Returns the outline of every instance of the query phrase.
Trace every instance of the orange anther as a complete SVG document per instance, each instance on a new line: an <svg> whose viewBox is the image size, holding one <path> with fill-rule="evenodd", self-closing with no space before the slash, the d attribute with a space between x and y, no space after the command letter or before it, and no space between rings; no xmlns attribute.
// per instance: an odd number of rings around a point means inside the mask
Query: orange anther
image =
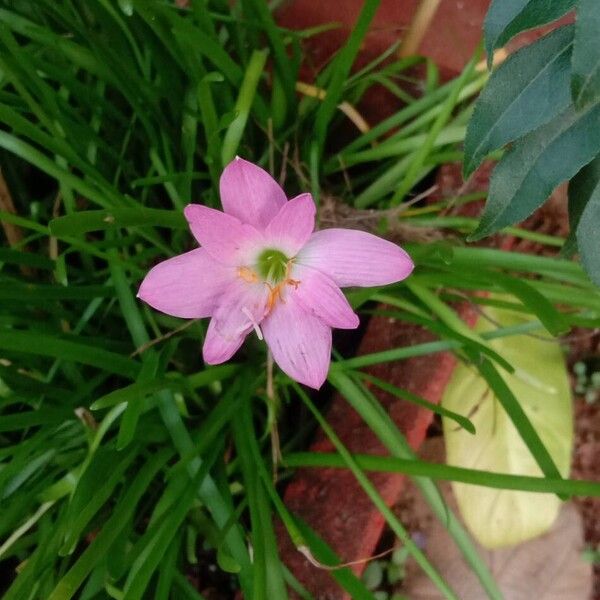
<svg viewBox="0 0 600 600"><path fill-rule="evenodd" d="M255 283L259 281L259 277L254 271L247 267L239 267L237 270L238 276L242 278L245 282L250 283Z"/></svg>

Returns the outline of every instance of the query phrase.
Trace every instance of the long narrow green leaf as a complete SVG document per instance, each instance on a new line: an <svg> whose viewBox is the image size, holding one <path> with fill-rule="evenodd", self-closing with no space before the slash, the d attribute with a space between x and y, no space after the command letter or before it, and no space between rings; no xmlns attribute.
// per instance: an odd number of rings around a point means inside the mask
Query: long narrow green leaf
<svg viewBox="0 0 600 600"><path fill-rule="evenodd" d="M386 520L388 524L401 541L418 564L446 598L457 599L456 595L414 542L405 529L386 504L375 487L360 468L334 431L316 408L312 402L299 386L295 386L297 392L315 417L334 446L363 489Z"/></svg>
<svg viewBox="0 0 600 600"><path fill-rule="evenodd" d="M51 335L31 332L30 331L0 331L0 348L7 351L51 357L88 365L92 366L133 379L138 373L140 366L138 362L125 356L90 345L65 339L61 339Z"/></svg>
<svg viewBox="0 0 600 600"><path fill-rule="evenodd" d="M332 73L331 79L326 88L326 95L319 107L315 119L315 135L319 149L318 156L322 154L330 121L334 116L337 106L340 102L344 84L370 24L380 3L380 0L365 0L362 9L346 43L335 59L331 69Z"/></svg>
<svg viewBox="0 0 600 600"><path fill-rule="evenodd" d="M103 559L117 537L133 516L138 503L159 471L172 455L172 451L164 448L149 459L132 482L112 516L105 524L100 532L82 554L77 561L60 580L48 598L48 600L67 600L71 599L86 577L98 562ZM7 600L14 599L10 594L6 596Z"/></svg>
<svg viewBox="0 0 600 600"><path fill-rule="evenodd" d="M424 477L446 481L455 481L475 485L501 489L507 489L548 494L563 494L570 497L585 496L600 497L600 483L591 481L524 476L483 471L427 462L415 458L410 460L393 457L386 457L370 455L353 455L358 465L367 471L400 473L411 476ZM346 462L338 453L295 452L284 456L283 463L290 468L310 467L321 468L348 468Z"/></svg>
<svg viewBox="0 0 600 600"><path fill-rule="evenodd" d="M92 231L97 231L123 227L148 226L157 226L177 229L186 227L186 221L180 213L169 210L140 207L136 208L116 208L108 210L83 211L56 218L50 221L49 225L51 234L58 236L74 236Z"/></svg>
<svg viewBox="0 0 600 600"><path fill-rule="evenodd" d="M475 359L477 369L486 380L503 407L509 415L513 423L543 472L548 478L559 479L561 475L552 458L548 452L517 399L490 361L486 359L480 360Z"/></svg>
<svg viewBox="0 0 600 600"><path fill-rule="evenodd" d="M394 424L389 415L377 401L375 397L362 387L354 382L343 372L334 372L330 371L329 380L351 405L361 416L393 456L409 460L417 458L406 439ZM489 569L478 553L471 538L463 526L444 501L438 489L431 480L416 476L415 481L437 518L443 523L467 562L479 580L482 586L490 598L494 600L499 600L503 597Z"/></svg>
<svg viewBox="0 0 600 600"><path fill-rule="evenodd" d="M261 51L255 50L252 55L242 83L240 87L239 94L235 106L236 116L226 131L223 141L221 156L223 166L227 165L235 156L242 138L250 112L260 78L263 72L268 52L265 50Z"/></svg>

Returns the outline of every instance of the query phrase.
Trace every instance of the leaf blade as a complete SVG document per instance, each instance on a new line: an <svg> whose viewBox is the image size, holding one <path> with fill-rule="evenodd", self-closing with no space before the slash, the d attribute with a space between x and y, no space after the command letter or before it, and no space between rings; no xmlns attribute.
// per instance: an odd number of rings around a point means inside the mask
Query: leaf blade
<svg viewBox="0 0 600 600"><path fill-rule="evenodd" d="M558 19L574 8L577 0L553 0L549 2L545 0L494 0L486 16L484 24L485 44L489 62L491 65L491 58L494 50L502 46L519 33L549 23Z"/></svg>
<svg viewBox="0 0 600 600"><path fill-rule="evenodd" d="M573 27L563 27L513 54L493 73L477 101L466 133L464 171L465 177L470 176L488 154L523 136L556 117L571 103L568 88L573 32Z"/></svg>
<svg viewBox="0 0 600 600"><path fill-rule="evenodd" d="M600 146L600 102L580 114L571 106L559 117L526 136L507 152L493 173L488 197L479 227L468 239L476 241L524 219L543 203L557 185L570 178L595 157Z"/></svg>
<svg viewBox="0 0 600 600"><path fill-rule="evenodd" d="M572 65L572 80L571 84L573 99L576 105L580 108L591 102L597 101L600 97L600 13L598 9L598 3L594 0L579 0L575 30L575 38Z"/></svg>

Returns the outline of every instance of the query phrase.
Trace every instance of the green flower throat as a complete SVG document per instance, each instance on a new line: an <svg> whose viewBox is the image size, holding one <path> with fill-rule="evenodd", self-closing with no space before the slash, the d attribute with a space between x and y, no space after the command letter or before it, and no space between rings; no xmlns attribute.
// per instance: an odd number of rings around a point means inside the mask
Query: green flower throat
<svg viewBox="0 0 600 600"><path fill-rule="evenodd" d="M290 259L280 251L275 249L265 249L259 256L257 262L257 267L258 273L263 280L276 284L282 282L288 275L288 267Z"/></svg>

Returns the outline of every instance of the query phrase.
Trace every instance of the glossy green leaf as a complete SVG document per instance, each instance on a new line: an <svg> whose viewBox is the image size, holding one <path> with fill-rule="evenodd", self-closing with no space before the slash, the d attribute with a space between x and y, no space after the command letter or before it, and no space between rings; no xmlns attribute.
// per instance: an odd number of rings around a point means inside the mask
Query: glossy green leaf
<svg viewBox="0 0 600 600"><path fill-rule="evenodd" d="M600 215L600 179L598 179L594 188L588 198L585 207L582 212L576 231L577 243L583 266L593 282L600 287L600 237L599 233Z"/></svg>
<svg viewBox="0 0 600 600"><path fill-rule="evenodd" d="M563 256L569 256L577 250L577 239L576 234L580 221L583 212L596 187L600 184L600 157L598 157L581 169L569 183L568 193L569 235L562 250Z"/></svg>
<svg viewBox="0 0 600 600"><path fill-rule="evenodd" d="M570 107L559 117L521 139L503 158L493 173L488 197L479 227L468 239L477 240L496 232L509 225L522 221L541 205L558 185L572 177L596 156L600 147L600 103L592 106L582 113Z"/></svg>
<svg viewBox="0 0 600 600"><path fill-rule="evenodd" d="M186 517L194 502L198 489L202 484L220 449L217 443L211 449L210 456L194 476L187 484L183 492L179 495L178 500L164 517L149 526L138 543L139 550L128 575L123 590L125 597L134 600L140 600L144 595L153 574L158 567L168 546Z"/></svg>
<svg viewBox="0 0 600 600"><path fill-rule="evenodd" d="M443 397L443 405L450 410L467 412L478 430L474 436L457 429L454 422L444 419L444 430L448 463L453 466L517 475L540 476L541 470L512 421L484 379L470 366L462 364L456 369ZM494 340L490 343L518 368L514 376L503 372L501 376L515 396L563 476L569 472L573 439L572 404L568 374L559 344L523 335ZM453 487L463 518L475 537L486 547L492 548L515 544L540 534L551 526L558 512L560 501L556 496L539 497L528 492L497 490L456 483ZM509 310L487 308L489 317L506 327L523 322L523 316ZM481 317L476 325L476 331L484 332L494 327Z"/></svg>
<svg viewBox="0 0 600 600"><path fill-rule="evenodd" d="M573 37L573 27L564 27L511 55L498 69L494 71L476 103L473 114L469 122L465 142L464 174L468 177L489 153L549 122L569 106L571 100L569 90L570 66Z"/></svg>
<svg viewBox="0 0 600 600"><path fill-rule="evenodd" d="M493 0L487 13L484 22L484 30L485 48L488 55L488 62L491 67L493 51L501 45L498 41L503 32L524 8L527 4L528 0Z"/></svg>
<svg viewBox="0 0 600 600"><path fill-rule="evenodd" d="M574 101L579 108L589 103L600 101L600 12L597 0L579 0L578 4L572 67L572 92Z"/></svg>
<svg viewBox="0 0 600 600"><path fill-rule="evenodd" d="M486 16L484 24L485 47L490 62L494 50L504 45L513 37L519 33L551 22L561 17L575 6L577 0L494 0L491 5Z"/></svg>

